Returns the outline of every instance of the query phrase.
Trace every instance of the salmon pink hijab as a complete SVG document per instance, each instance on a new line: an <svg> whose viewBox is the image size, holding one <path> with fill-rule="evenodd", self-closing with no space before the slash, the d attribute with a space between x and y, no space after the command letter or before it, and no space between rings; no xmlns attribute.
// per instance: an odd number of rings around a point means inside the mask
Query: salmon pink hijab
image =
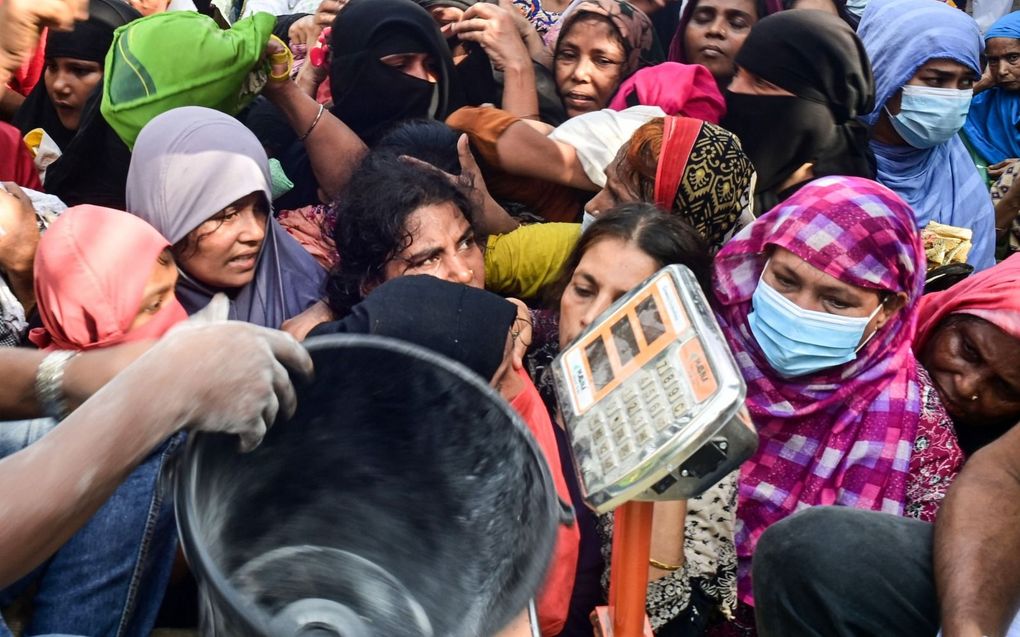
<svg viewBox="0 0 1020 637"><path fill-rule="evenodd" d="M918 331L914 346L915 352L920 352L945 318L953 314L969 314L984 319L1016 339L1020 339L1020 255L1014 255L995 266L966 279L944 291L925 295L920 303Z"/></svg>
<svg viewBox="0 0 1020 637"><path fill-rule="evenodd" d="M69 208L49 228L39 242L34 264L36 300L43 327L30 331L29 339L41 349L86 350L103 348L126 342L160 337L175 324L187 318L185 310L175 297L164 303L148 322L134 330L129 330L142 305L144 291L160 254L171 245L162 235L146 222L126 212L88 205Z"/></svg>

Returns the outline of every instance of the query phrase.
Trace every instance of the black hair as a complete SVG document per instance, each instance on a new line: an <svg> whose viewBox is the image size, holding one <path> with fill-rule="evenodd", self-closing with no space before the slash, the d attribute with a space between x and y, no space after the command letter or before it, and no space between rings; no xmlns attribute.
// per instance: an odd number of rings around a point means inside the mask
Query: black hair
<svg viewBox="0 0 1020 637"><path fill-rule="evenodd" d="M171 247L166 247L157 257L157 262L162 265L173 265L175 262L174 256Z"/></svg>
<svg viewBox="0 0 1020 637"><path fill-rule="evenodd" d="M694 11L697 9L700 0L692 0L684 7L684 11L680 18L680 25L685 29L688 23L693 16ZM756 21L760 20L769 15L769 10L766 0L752 0L757 14ZM787 8L784 3L788 2L792 5L795 0L783 0L784 4L784 9Z"/></svg>
<svg viewBox="0 0 1020 637"><path fill-rule="evenodd" d="M439 171L401 160L396 153L374 151L368 155L352 177L347 187L338 199L337 222L333 237L341 260L330 273L326 284L327 302L336 316L343 317L362 299L365 286L382 283L382 270L390 260L411 244L412 238L406 226L409 216L420 207L450 202L460 210L469 223L473 224L474 210L467 194Z"/></svg>
<svg viewBox="0 0 1020 637"><path fill-rule="evenodd" d="M656 262L660 268L674 264L684 265L692 271L706 295L711 293L711 258L708 244L699 232L679 217L664 213L654 205L646 202L632 202L616 206L600 216L586 229L563 265L557 283L551 288L553 295L549 300L557 307L560 298L585 253L598 242L604 239L617 239L633 243Z"/></svg>
<svg viewBox="0 0 1020 637"><path fill-rule="evenodd" d="M458 175L461 171L457 146L459 134L444 123L435 120L413 119L401 122L382 136L373 149L377 152L384 152L396 155L406 155L426 162L448 173Z"/></svg>
<svg viewBox="0 0 1020 637"><path fill-rule="evenodd" d="M218 230L223 222L222 218L213 228L206 228L205 232L201 234L197 233L205 221L190 230L187 234L171 247L172 256L179 262L197 254L200 241ZM272 205L263 191L255 191L239 198L222 209L211 213L206 221L211 220L222 214L229 208L233 207L237 202L253 194L258 195L255 205L256 212L269 217L272 212Z"/></svg>

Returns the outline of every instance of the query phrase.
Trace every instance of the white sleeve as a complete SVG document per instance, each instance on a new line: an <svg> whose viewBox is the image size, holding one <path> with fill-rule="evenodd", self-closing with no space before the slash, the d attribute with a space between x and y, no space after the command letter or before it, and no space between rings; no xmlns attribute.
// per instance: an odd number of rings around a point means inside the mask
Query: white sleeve
<svg viewBox="0 0 1020 637"><path fill-rule="evenodd" d="M606 109L576 116L566 121L548 135L551 139L571 145L576 149L578 158L588 178L599 187L605 187L605 170L612 161L622 145L627 142L636 130L653 118L666 116L660 107L654 106L635 106L621 111Z"/></svg>

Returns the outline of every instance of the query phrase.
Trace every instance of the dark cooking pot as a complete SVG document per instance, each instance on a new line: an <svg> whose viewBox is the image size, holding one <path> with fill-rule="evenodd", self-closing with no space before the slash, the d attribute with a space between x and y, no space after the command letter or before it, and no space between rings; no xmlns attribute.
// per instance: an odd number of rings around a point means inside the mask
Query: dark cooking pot
<svg viewBox="0 0 1020 637"><path fill-rule="evenodd" d="M276 424L256 451L240 454L234 436L197 433L189 442L176 483L177 517L184 550L202 588L202 633L220 635L460 636L491 636L523 610L540 585L550 558L561 511L549 471L533 438L507 403L463 366L411 344L376 336L331 334L305 342L315 364L315 382L298 388L298 411L290 422Z"/></svg>

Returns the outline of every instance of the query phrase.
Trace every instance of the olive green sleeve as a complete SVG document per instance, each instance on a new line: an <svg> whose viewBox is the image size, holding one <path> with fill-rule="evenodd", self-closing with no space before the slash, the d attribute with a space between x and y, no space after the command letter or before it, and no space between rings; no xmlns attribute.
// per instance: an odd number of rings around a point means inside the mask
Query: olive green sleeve
<svg viewBox="0 0 1020 637"><path fill-rule="evenodd" d="M545 223L523 226L507 234L489 236L485 252L486 288L500 294L524 299L535 298L545 286L555 281L563 265L581 234L580 223Z"/></svg>

